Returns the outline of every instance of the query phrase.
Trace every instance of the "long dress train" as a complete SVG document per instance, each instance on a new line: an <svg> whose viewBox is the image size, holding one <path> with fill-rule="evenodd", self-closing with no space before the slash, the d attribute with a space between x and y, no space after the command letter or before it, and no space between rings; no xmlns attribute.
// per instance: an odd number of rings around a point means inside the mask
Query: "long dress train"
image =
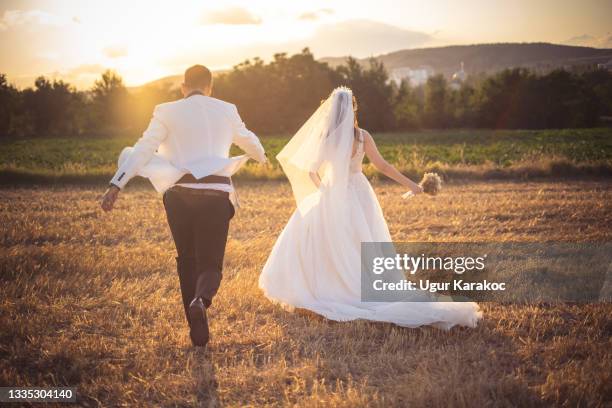
<svg viewBox="0 0 612 408"><path fill-rule="evenodd" d="M362 162L364 155L364 137L360 136L356 152L350 159L346 200L349 222L347 228L338 228L337 220L333 218L337 212L329 210L340 204L333 201L337 199L323 187L302 200L278 238L259 278L259 285L266 297L290 310L297 308L307 309L332 320L343 321L362 319L394 323L401 326L412 327L427 325L448 329L455 325L474 327L482 316L477 304L470 302L361 302L361 283L360 254L361 242L391 242L391 237L379 203L371 186L362 171Z"/></svg>

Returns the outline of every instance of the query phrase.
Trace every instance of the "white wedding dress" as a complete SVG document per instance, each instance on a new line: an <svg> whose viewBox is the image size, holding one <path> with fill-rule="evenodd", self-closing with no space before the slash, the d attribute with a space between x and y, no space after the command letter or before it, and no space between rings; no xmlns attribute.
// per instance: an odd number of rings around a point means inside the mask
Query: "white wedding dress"
<svg viewBox="0 0 612 408"><path fill-rule="evenodd" d="M358 319L386 322L408 327L431 325L445 329L458 325L475 327L482 314L474 302L361 302L361 266L360 250L362 242L391 242L391 237L379 203L371 186L362 171L364 152L363 134L356 139L353 132L352 94L345 87L336 90L283 150L278 157L292 184L298 206L277 240L259 278L259 285L266 297L288 309L303 308L335 321L348 321ZM309 179L303 175L314 170L323 174L321 188L311 187L309 192L305 188ZM332 137L342 141L330 146ZM353 139L357 143L356 152L353 156Z"/></svg>

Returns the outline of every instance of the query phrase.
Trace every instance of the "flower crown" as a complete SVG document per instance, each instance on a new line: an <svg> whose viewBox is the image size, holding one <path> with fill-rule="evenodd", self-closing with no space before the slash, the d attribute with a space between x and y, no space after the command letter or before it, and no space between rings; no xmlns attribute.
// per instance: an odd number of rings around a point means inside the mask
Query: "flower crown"
<svg viewBox="0 0 612 408"><path fill-rule="evenodd" d="M341 93L345 93L352 97L352 90L349 88L345 86L338 86L340 87L336 87L332 92L332 95Z"/></svg>

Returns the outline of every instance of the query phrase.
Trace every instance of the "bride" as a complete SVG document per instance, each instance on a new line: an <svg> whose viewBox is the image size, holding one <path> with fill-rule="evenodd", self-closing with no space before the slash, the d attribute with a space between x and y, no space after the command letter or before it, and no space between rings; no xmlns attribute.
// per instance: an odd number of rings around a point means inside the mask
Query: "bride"
<svg viewBox="0 0 612 408"><path fill-rule="evenodd" d="M371 135L357 125L355 100L350 89L341 87L334 90L283 149L277 157L291 184L297 204L297 208L277 240L259 278L259 286L268 298L289 310L304 308L332 320L345 321L360 319L389 322L408 327L427 325L448 329L455 325L474 327L482 315L476 303L420 302L361 302L361 263L360 252L361 242L391 242L389 230L374 192L362 170L362 161L365 154L377 169L416 194L422 193L421 187L403 175L382 158Z"/></svg>

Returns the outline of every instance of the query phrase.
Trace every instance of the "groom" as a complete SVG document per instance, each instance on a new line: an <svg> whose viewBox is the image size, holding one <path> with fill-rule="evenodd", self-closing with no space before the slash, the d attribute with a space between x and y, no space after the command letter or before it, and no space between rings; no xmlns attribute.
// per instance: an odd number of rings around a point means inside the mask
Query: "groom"
<svg viewBox="0 0 612 408"><path fill-rule="evenodd" d="M207 310L219 288L222 276L222 267L230 220L235 210L229 194L233 192L228 154L232 143L236 144L251 157L262 163L266 162L264 150L258 138L246 128L239 115L235 105L210 97L212 89L212 76L210 71L202 65L195 65L185 71L182 87L183 99L156 106L150 124L136 144L128 158L119 167L103 197L101 205L105 211L111 211L121 189L146 165L155 152L185 174L162 195L168 221L178 254L176 260L183 302L193 344L204 347L209 339Z"/></svg>

